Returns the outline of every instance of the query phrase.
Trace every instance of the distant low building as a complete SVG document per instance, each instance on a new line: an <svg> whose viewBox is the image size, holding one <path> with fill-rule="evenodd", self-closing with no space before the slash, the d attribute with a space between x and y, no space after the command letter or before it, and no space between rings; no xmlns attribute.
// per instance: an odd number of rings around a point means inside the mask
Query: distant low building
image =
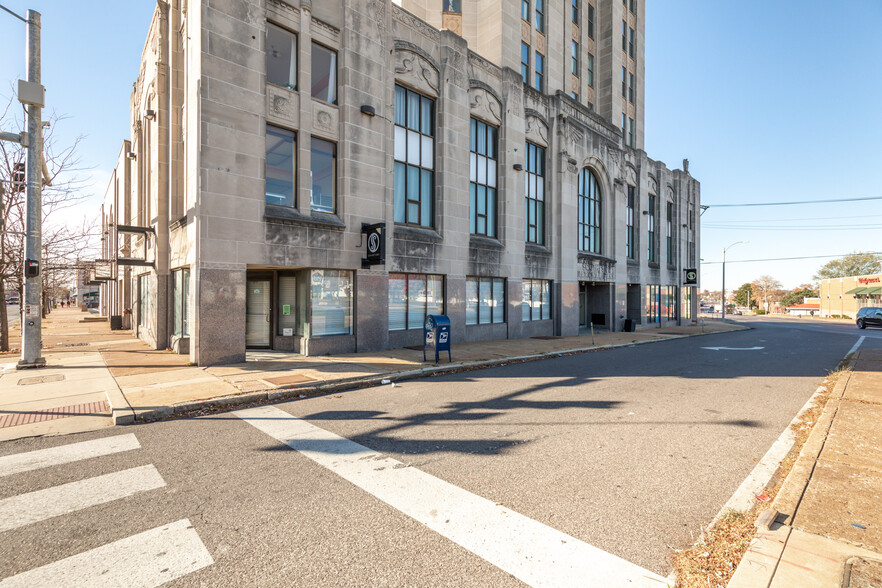
<svg viewBox="0 0 882 588"><path fill-rule="evenodd" d="M855 318L858 309L869 306L882 306L882 274L825 279L820 282L820 312L822 316L840 315Z"/></svg>
<svg viewBox="0 0 882 588"><path fill-rule="evenodd" d="M795 304L787 307L787 313L791 315L802 316L814 316L820 314L820 303L818 298L804 298L804 302L799 304Z"/></svg>

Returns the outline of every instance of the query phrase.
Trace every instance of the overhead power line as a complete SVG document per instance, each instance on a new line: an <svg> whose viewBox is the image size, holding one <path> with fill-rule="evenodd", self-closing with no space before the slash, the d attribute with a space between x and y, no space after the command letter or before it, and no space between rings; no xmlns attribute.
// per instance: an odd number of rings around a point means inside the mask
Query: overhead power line
<svg viewBox="0 0 882 588"><path fill-rule="evenodd" d="M824 231L847 230L851 231L864 230L877 230L882 228L882 224L844 225L807 225L785 226L751 226L745 225L733 226L713 224L703 224L701 228L710 229L753 231L771 230L778 231L816 231L820 230Z"/></svg>
<svg viewBox="0 0 882 588"><path fill-rule="evenodd" d="M802 201L778 202L745 203L733 204L701 205L711 208L734 207L746 207L769 206L801 205L808 204L816 204L842 202L854 202L861 201L882 200L882 195L875 197L851 198Z"/></svg>
<svg viewBox="0 0 882 588"><path fill-rule="evenodd" d="M774 261L796 260L809 259L830 258L841 257L846 257L854 254L853 252L848 254L825 255L813 256L787 257L783 258L754 259L746 260L727 260L726 264L739 263L761 262ZM722 264L722 261L702 261L701 265ZM862 254L878 255L882 253L882 252L862 252Z"/></svg>

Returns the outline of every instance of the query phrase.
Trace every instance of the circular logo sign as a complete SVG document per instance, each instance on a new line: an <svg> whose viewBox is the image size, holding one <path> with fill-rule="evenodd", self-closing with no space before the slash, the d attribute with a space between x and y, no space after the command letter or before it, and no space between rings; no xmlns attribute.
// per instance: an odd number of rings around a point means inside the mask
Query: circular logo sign
<svg viewBox="0 0 882 588"><path fill-rule="evenodd" d="M371 232L368 237L367 244L367 249L370 254L375 254L379 252L380 248L380 238L379 234L375 232Z"/></svg>
<svg viewBox="0 0 882 588"><path fill-rule="evenodd" d="M689 282L695 282L697 279L697 272L693 271L690 271L686 272L686 280Z"/></svg>

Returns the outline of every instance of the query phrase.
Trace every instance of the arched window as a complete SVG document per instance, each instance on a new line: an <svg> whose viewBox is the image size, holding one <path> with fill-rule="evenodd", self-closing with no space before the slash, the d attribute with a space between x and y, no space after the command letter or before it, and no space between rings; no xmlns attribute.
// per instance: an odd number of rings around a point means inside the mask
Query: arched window
<svg viewBox="0 0 882 588"><path fill-rule="evenodd" d="M584 168L579 175L578 196L578 228L579 250L597 254L601 254L601 192L599 183L594 173L589 168Z"/></svg>

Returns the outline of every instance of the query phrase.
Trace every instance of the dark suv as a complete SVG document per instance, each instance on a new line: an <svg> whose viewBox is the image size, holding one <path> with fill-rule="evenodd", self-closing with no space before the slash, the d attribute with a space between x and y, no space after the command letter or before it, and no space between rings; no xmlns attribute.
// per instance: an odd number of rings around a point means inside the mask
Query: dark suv
<svg viewBox="0 0 882 588"><path fill-rule="evenodd" d="M882 307L864 307L859 310L856 317L856 324L859 329L863 329L869 326L882 328Z"/></svg>

